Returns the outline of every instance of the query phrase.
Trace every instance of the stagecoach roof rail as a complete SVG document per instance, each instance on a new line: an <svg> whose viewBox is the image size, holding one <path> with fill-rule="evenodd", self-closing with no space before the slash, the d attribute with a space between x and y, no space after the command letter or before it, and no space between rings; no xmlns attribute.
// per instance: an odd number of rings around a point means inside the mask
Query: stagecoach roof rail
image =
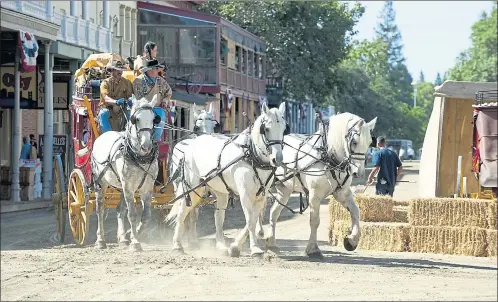
<svg viewBox="0 0 498 302"><path fill-rule="evenodd" d="M496 106L496 102L485 102L488 101L497 101L498 99L498 90L480 90L482 91L477 91L475 94L475 104L478 106Z"/></svg>

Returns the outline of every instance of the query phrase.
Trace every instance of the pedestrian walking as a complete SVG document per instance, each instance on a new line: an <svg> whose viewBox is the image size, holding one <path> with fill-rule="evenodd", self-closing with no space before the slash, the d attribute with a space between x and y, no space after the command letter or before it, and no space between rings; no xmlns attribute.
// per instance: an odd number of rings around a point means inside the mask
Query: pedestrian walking
<svg viewBox="0 0 498 302"><path fill-rule="evenodd" d="M28 136L24 136L23 139L23 145L21 150L20 159L26 160L30 159L30 156L32 145L30 141Z"/></svg>
<svg viewBox="0 0 498 302"><path fill-rule="evenodd" d="M400 174L402 170L402 164L397 154L386 147L386 142L384 137L377 137L377 145L379 149L377 152L377 158L375 162L374 161L375 167L371 172L368 178L368 184L373 184L375 175L377 174L376 195L388 195L393 196L395 186L397 179Z"/></svg>

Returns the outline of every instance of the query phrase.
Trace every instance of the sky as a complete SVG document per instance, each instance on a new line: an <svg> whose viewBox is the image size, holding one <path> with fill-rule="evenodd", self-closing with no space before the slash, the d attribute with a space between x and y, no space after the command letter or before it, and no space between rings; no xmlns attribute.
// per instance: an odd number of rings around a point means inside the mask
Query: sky
<svg viewBox="0 0 498 302"><path fill-rule="evenodd" d="M434 81L438 72L443 76L444 72L454 66L457 58L460 53L471 46L470 38L472 25L479 19L483 11L491 12L492 6L492 1L394 1L393 6L396 12L396 23L402 35L403 51L408 69L415 81L419 79L420 70L424 72L425 81ZM375 29L384 1L359 1L365 7L365 11L355 29L359 31L355 38L361 40L366 39L370 40L375 37Z"/></svg>

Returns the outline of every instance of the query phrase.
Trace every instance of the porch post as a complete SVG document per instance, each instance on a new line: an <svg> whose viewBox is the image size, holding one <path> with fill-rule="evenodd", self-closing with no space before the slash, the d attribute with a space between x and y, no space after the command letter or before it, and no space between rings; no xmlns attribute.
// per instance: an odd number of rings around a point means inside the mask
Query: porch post
<svg viewBox="0 0 498 302"><path fill-rule="evenodd" d="M16 46L15 61L15 95L13 117L13 129L12 152L11 156L12 166L11 199L14 202L20 202L20 186L19 179L20 175L19 171L20 169L19 165L21 148L21 124L20 95L20 72L19 68L20 60L19 48Z"/></svg>
<svg viewBox="0 0 498 302"><path fill-rule="evenodd" d="M43 156L43 198L47 199L51 198L52 190L53 186L52 181L53 146L53 79L52 74L53 54L50 54L50 49L51 41L49 40L44 42L45 46L44 79L45 99L44 110L44 133Z"/></svg>
<svg viewBox="0 0 498 302"><path fill-rule="evenodd" d="M81 2L82 8L82 18L85 20L89 20L88 11L88 4L86 0L82 0Z"/></svg>
<svg viewBox="0 0 498 302"><path fill-rule="evenodd" d="M109 25L109 1L107 0L103 0L103 27L107 28L111 27ZM116 32L115 34L117 34Z"/></svg>
<svg viewBox="0 0 498 302"><path fill-rule="evenodd" d="M74 0L70 0L70 15L76 17L80 17L78 16L77 1Z"/></svg>

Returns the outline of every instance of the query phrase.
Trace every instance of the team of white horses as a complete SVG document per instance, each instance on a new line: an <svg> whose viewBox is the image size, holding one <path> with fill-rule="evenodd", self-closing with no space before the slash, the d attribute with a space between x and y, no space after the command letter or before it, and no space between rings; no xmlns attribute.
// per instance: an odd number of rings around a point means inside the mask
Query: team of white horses
<svg viewBox="0 0 498 302"><path fill-rule="evenodd" d="M311 233L305 253L311 257L322 257L317 241L317 231L320 221L320 201L331 194L350 212L352 224L350 234L344 238L345 249L354 250L360 241L359 211L350 188L352 177L363 177L365 170L365 156L371 141L371 131L375 128L376 118L367 123L362 118L350 113L344 113L332 116L327 126L322 125L314 135L300 136L286 133L285 102L278 108L270 109L263 103L261 114L250 127L235 137L212 133L215 123L212 105L201 113L193 112L197 134L175 144L169 160L169 175L175 177L172 181L177 199L166 220L175 226L172 253L183 253L182 240L185 229L189 232L190 244L195 245L197 240L196 225L198 214L197 208L209 190L216 198L215 222L216 232L216 247L224 253L235 257L239 256L243 244L249 235L251 256L263 255L264 251L258 243L258 238L265 238L269 250L278 251L275 233L277 221L292 192L302 192L309 196ZM152 109L156 101L155 97L150 103L143 99L135 100L125 132L106 132L95 141L92 153L92 171L95 181L97 203L98 225L96 247L105 248L103 216L103 193L106 187L112 186L122 190L123 198L118 207L118 242L135 250L142 250L137 238L150 219L150 204L158 171L157 152L152 141L155 115ZM237 195L243 209L246 225L228 247L223 233L223 226L229 198ZM270 196L276 199L270 211L270 228L266 235L263 229L262 218L267 200ZM138 189L144 209L136 209L133 200L134 194ZM126 214L130 223L129 238L126 234L124 219Z"/></svg>

